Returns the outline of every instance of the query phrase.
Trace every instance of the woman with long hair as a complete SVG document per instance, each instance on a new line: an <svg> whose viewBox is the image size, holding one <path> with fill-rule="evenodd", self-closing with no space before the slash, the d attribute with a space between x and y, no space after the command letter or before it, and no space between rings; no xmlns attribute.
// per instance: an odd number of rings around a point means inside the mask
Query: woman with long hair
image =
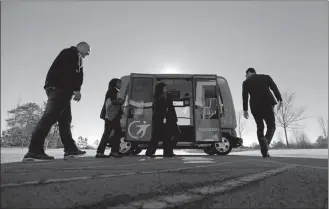
<svg viewBox="0 0 329 209"><path fill-rule="evenodd" d="M177 117L176 113L171 96L168 94L166 84L162 82L158 84L157 83L155 91L153 105L153 114L152 118L153 124L153 128L151 141L148 147L145 155L149 157L153 157L155 153L158 141L163 141L163 155L166 157L171 157L175 156L173 152L174 144L172 137L176 135L177 131Z"/></svg>
<svg viewBox="0 0 329 209"><path fill-rule="evenodd" d="M102 119L105 121L104 130L102 137L97 150L96 158L107 158L111 156L118 158L124 156L119 153L120 139L122 131L120 123L121 116L123 112L122 111L122 105L125 101L119 97L119 91L121 87L121 80L114 77L109 83L108 89L105 98L100 117ZM114 131L114 135L111 138L110 144L112 145L110 155L106 155L104 154L106 146L110 139L109 139L112 131Z"/></svg>

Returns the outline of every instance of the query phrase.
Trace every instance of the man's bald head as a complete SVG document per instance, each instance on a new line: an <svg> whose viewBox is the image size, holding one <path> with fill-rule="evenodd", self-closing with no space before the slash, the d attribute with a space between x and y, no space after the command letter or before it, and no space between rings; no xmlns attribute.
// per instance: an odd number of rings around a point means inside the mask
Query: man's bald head
<svg viewBox="0 0 329 209"><path fill-rule="evenodd" d="M78 50L82 57L83 58L84 58L88 55L90 54L90 47L88 43L84 42L81 42L76 45L78 46L76 46Z"/></svg>

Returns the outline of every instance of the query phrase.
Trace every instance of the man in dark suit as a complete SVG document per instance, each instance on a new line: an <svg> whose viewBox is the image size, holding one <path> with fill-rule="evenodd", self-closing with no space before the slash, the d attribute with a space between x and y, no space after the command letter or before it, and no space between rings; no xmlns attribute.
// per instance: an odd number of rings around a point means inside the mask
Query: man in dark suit
<svg viewBox="0 0 329 209"><path fill-rule="evenodd" d="M254 68L249 68L246 72L246 79L243 83L242 93L243 101L244 118L249 119L248 108L248 98L250 94L250 109L253 116L257 125L257 135L259 143L261 148L261 152L263 157L270 157L268 151L268 145L270 144L276 129L275 120L274 107L279 101L278 110L282 107L282 98L280 93L275 83L269 75L257 74ZM264 120L267 126L267 131L264 137ZM272 90L276 98L276 101L273 95L270 90Z"/></svg>
<svg viewBox="0 0 329 209"><path fill-rule="evenodd" d="M23 161L30 161L53 160L55 157L49 156L45 153L43 148L45 140L53 124L57 123L58 121L60 137L64 147L64 159L66 158L75 157L86 154L86 152L78 149L72 136L71 129L71 123L72 119L71 110L71 100L80 101L81 97L80 91L83 81L83 69L82 60L90 54L90 46L85 42L81 42L76 46L72 46L61 51L52 64L47 74L44 88L48 98L44 114L36 126L32 134L28 153L24 156Z"/></svg>

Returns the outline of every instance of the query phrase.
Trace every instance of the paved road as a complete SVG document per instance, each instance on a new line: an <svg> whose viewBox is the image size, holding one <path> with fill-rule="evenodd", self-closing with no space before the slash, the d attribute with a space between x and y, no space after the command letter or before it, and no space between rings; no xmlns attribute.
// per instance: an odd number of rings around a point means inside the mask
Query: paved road
<svg viewBox="0 0 329 209"><path fill-rule="evenodd" d="M284 149L280 150L270 149L270 152L271 156L280 157L302 158L307 158L324 159L328 159L328 149ZM260 151L258 150L248 150L250 151L233 152L229 154L235 155L252 156L258 156L260 155Z"/></svg>
<svg viewBox="0 0 329 209"><path fill-rule="evenodd" d="M171 158L163 158L149 159L142 156L128 157L121 159L95 159L89 157L67 161L57 160L52 162L26 163L14 163L2 164L1 175L1 208L70 208L74 209L129 208L189 208L193 209L210 208L327 208L328 186L328 160L322 159L292 158L274 158L265 159L258 157L234 156L213 156L188 155Z"/></svg>

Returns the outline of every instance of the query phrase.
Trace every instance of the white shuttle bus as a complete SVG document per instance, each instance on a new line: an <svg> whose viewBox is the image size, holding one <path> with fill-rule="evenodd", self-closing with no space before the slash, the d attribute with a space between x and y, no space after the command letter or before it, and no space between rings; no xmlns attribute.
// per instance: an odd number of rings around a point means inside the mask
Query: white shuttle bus
<svg viewBox="0 0 329 209"><path fill-rule="evenodd" d="M237 126L234 106L229 86L226 79L217 75L185 74L140 74L135 73L122 77L121 97L125 99L123 107L123 115L121 121L123 132L120 145L120 152L129 155L137 155L147 147L152 135L152 111L153 97L156 84L160 82L166 83L168 91L173 99L173 103L177 114L178 120L177 124L181 131L181 135L176 145L175 149L202 149L209 155L226 155L230 153L232 149L242 146L243 140L237 137L235 130ZM162 148L162 143L158 142L158 147Z"/></svg>

